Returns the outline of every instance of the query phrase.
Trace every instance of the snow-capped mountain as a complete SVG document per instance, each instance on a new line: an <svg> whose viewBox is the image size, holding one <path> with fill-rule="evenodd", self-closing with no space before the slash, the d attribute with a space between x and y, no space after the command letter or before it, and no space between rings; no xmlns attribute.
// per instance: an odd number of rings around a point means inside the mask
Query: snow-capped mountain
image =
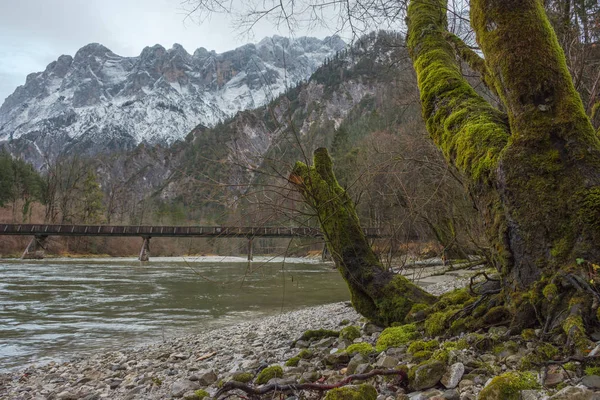
<svg viewBox="0 0 600 400"><path fill-rule="evenodd" d="M39 167L63 152L76 151L84 154L128 150L143 142L151 144L170 144L185 137L197 124L212 126L242 110L261 106L301 80L307 79L326 59L345 47L345 43L337 36L321 39L303 37L295 39L274 36L263 40L256 44L249 44L221 54L201 48L190 54L180 45L176 44L168 50L159 45L146 47L137 58L119 56L100 44L90 44L80 49L74 57L63 55L47 66L46 71L30 74L23 85L7 98L0 108L0 144L8 145L9 149Z"/></svg>

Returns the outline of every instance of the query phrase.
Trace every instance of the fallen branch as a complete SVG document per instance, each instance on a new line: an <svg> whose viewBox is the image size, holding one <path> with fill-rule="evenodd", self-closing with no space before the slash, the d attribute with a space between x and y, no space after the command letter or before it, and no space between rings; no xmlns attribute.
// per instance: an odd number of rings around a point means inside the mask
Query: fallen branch
<svg viewBox="0 0 600 400"><path fill-rule="evenodd" d="M404 382L408 382L407 376L405 372L401 370L374 370L368 373L351 375L336 383L332 384L307 383L297 384L288 384L282 385L275 383L258 387L254 387L240 382L232 381L225 383L223 387L217 392L214 398L217 399L222 395L232 390L240 390L250 395L257 396L262 395L274 391L282 392L289 391L304 390L325 391L344 386L354 381L362 381L379 375L386 376L397 375Z"/></svg>

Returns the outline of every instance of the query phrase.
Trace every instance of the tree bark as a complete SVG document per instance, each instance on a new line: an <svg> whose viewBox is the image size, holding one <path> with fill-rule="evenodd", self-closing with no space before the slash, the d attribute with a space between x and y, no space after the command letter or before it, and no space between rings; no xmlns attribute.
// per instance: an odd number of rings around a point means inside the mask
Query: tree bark
<svg viewBox="0 0 600 400"><path fill-rule="evenodd" d="M290 182L294 183L302 194L305 200L315 211L325 238L327 246L339 271L347 283L351 293L353 305L357 311L378 325L388 326L394 322L404 322L414 304L434 304L436 297L426 292L402 276L385 269L368 242L360 225L353 202L345 191L338 183L333 172L331 158L325 148L315 150L313 166L309 167L305 163L298 162L290 176Z"/></svg>
<svg viewBox="0 0 600 400"><path fill-rule="evenodd" d="M450 162L454 163L470 180L470 189L478 200L488 235L496 253L496 263L502 277L504 300L514 314L513 327L522 328L534 325L561 327L581 348L585 329L598 325L596 314L599 296L594 284L595 268L600 262L600 142L584 110L583 104L572 83L562 51L539 0L471 0L471 21L484 56L487 72L486 83L491 84L503 104L506 114L494 109L475 93L460 73L453 48L447 42L446 0L412 0L408 10L409 50L417 73L423 112L429 133Z"/></svg>

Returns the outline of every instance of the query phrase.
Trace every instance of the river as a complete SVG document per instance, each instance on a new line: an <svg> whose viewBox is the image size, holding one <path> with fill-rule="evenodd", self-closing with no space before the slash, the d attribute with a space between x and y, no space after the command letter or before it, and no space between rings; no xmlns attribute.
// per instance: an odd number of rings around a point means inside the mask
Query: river
<svg viewBox="0 0 600 400"><path fill-rule="evenodd" d="M215 327L289 310L350 299L348 289L338 273L331 265L299 259L276 259L258 258L250 265L241 258L206 257L198 258L155 258L143 264L133 259L51 259L36 261L0 260L0 371L51 361L63 361L101 350L137 345L210 329Z"/></svg>

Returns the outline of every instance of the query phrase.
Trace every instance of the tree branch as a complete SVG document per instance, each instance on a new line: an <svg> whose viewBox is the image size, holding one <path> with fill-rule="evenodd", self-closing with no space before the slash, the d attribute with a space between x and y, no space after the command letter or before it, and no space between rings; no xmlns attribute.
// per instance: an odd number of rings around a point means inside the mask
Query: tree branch
<svg viewBox="0 0 600 400"><path fill-rule="evenodd" d="M412 0L408 9L408 47L416 70L421 97L423 113L429 133L448 159L460 170L476 182L487 182L494 173L500 152L507 145L509 130L505 115L493 107L480 96L475 91L461 74L455 51L445 37L448 33L446 12L447 0Z"/></svg>
<svg viewBox="0 0 600 400"><path fill-rule="evenodd" d="M401 370L389 369L391 370L374 370L368 373L351 375L336 383L332 384L305 383L301 384L293 384L281 385L276 383L257 387L251 386L240 382L232 381L225 383L223 387L216 393L215 398L217 399L224 394L232 390L240 390L248 394L258 396L274 391L278 392L282 392L300 390L310 390L322 392L347 385L353 381L363 381L379 375L384 376L390 376L397 375L403 384L408 382L407 376L405 372Z"/></svg>

